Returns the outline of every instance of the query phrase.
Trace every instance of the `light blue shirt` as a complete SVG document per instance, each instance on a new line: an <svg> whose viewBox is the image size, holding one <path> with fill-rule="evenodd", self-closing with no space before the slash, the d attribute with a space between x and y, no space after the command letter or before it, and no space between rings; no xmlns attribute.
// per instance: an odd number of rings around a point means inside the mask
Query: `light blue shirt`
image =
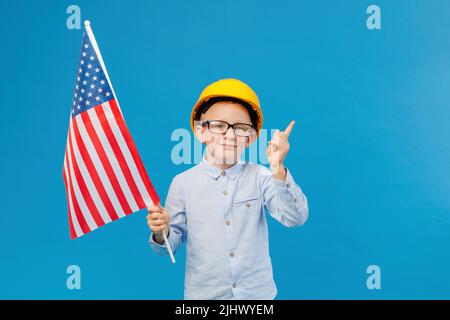
<svg viewBox="0 0 450 320"><path fill-rule="evenodd" d="M199 164L175 176L171 183L165 205L170 217L170 226L168 240L174 252L186 241L186 260L184 298L188 300L199 299L274 299L277 293L277 289L273 277L272 265L269 250L266 212L286 227L302 226L308 218L307 200L288 169L286 181L274 178L270 170L264 166L241 161L226 170L221 170L211 165L203 158ZM165 244L160 245L155 242L152 235L149 241L153 250L160 255L168 254Z"/></svg>

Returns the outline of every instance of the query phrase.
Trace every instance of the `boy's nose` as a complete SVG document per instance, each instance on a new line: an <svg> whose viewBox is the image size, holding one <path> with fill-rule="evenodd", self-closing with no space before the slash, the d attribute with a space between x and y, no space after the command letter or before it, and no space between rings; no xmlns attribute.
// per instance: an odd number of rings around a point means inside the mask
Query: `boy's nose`
<svg viewBox="0 0 450 320"><path fill-rule="evenodd" d="M235 136L234 129L231 127L230 126L225 134L225 136L231 138L235 138Z"/></svg>

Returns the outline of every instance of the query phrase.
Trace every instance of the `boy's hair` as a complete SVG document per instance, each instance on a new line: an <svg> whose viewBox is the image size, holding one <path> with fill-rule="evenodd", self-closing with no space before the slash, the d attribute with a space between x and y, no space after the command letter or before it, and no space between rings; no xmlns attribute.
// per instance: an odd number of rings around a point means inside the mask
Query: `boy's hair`
<svg viewBox="0 0 450 320"><path fill-rule="evenodd" d="M202 103L198 108L194 117L194 121L199 121L201 117L201 115L207 112L215 103L224 101L229 102L238 103L242 105L248 111L252 125L256 130L258 123L258 115L254 109L252 108L250 104L242 100L233 97L229 97L224 96L220 97L214 97Z"/></svg>

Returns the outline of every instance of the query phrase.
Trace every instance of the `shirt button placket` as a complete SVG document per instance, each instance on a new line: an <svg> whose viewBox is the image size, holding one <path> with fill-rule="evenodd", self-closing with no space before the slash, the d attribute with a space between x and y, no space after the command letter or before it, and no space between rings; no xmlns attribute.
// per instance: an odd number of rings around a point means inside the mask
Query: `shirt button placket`
<svg viewBox="0 0 450 320"><path fill-rule="evenodd" d="M233 251L233 247L231 239L232 239L232 235L231 220L230 216L232 209L233 204L231 203L232 197L229 197L229 192L233 192L233 189L232 181L228 179L221 179L223 188L222 193L224 197L224 202L229 205L230 210L225 213L224 221L225 225L225 231L227 235L227 248L229 251L229 258L231 277L232 283L232 287L234 290L237 286L237 280L235 254ZM219 174L224 178L227 174L224 170Z"/></svg>

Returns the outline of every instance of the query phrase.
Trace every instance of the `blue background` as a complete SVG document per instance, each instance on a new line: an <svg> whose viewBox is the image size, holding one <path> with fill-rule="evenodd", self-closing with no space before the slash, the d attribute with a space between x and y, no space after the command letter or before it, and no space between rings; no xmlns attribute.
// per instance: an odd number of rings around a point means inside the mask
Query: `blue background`
<svg viewBox="0 0 450 320"><path fill-rule="evenodd" d="M128 125L158 193L164 201L172 177L191 166L173 164L170 155L175 143L169 138L176 128L187 128L191 109L203 87L219 78L236 77L250 84L259 95L265 117L265 128L284 128L292 118L298 121L291 135L291 149L286 162L309 199L310 218L304 227L289 229L269 218L270 246L279 299L381 299L450 298L450 150L448 141L450 113L450 1L256 1L78 1L82 19L90 19ZM74 241L70 241L62 169L70 109L83 30L68 30L66 8L73 3L64 1L2 1L0 5L1 48L0 125L1 135L0 298L89 298L183 299L185 247L177 253L177 263L172 265L169 258L157 256L146 244L149 234L144 210ZM369 31L366 26L366 8L373 2L382 8L382 30ZM69 291L66 287L66 267L72 264L80 266L82 290ZM382 290L368 290L366 268L371 264L380 265Z"/></svg>

